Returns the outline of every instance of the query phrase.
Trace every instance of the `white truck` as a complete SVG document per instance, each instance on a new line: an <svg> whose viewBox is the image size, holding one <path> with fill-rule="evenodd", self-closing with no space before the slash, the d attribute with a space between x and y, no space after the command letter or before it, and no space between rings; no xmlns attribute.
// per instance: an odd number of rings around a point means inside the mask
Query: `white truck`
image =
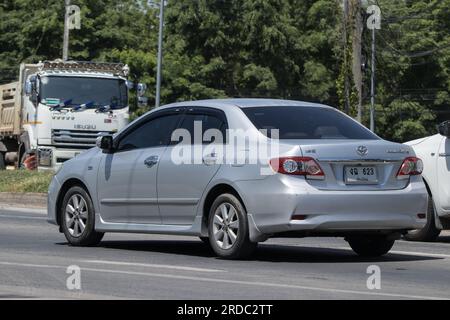
<svg viewBox="0 0 450 320"><path fill-rule="evenodd" d="M415 241L432 241L436 239L442 230L450 229L450 121L445 121L439 125L439 134L423 138L405 143L411 146L414 150L417 156L423 160L424 166L423 177L429 193L429 202L427 216L427 225L422 229L413 231L405 235L407 239Z"/></svg>
<svg viewBox="0 0 450 320"><path fill-rule="evenodd" d="M98 136L114 133L124 127L129 122L128 92L129 84L127 77L129 70L127 66L122 64L66 61L58 60L41 62L37 64L21 64L20 69L19 81L0 86L0 170L10 166L39 170L50 169L56 170L61 164L87 149L94 147Z"/></svg>

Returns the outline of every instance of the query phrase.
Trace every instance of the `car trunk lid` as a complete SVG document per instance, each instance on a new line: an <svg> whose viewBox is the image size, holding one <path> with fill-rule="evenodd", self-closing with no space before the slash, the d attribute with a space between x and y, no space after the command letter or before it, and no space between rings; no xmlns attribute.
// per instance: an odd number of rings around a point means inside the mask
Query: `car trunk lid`
<svg viewBox="0 0 450 320"><path fill-rule="evenodd" d="M320 165L325 174L325 179L321 180L306 180L312 185L320 189L329 190L389 190L402 189L406 187L409 181L408 179L397 179L397 173L404 159L413 153L409 146L380 140L283 140L283 143L300 146L302 156L314 158Z"/></svg>

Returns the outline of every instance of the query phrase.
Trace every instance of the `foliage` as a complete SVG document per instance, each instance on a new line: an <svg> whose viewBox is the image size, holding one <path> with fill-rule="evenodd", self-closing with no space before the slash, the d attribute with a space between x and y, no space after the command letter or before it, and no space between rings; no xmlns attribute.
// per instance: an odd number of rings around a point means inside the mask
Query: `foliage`
<svg viewBox="0 0 450 320"><path fill-rule="evenodd" d="M7 170L3 171L0 171L0 192L14 192L23 193L27 192L46 193L49 185L54 173L52 172L43 172L20 170Z"/></svg>
<svg viewBox="0 0 450 320"><path fill-rule="evenodd" d="M323 102L343 109L343 73L349 72L350 65L344 65L344 55L351 62L352 51L342 52L342 10L340 0L190 0L176 1L168 0L165 21L162 103L186 100L220 97L271 97ZM385 138L401 141L432 133L435 127L434 112L441 118L450 105L450 35L450 0L374 0L381 8L383 17L381 30L377 31L377 96L377 133ZM147 83L149 106L154 105L158 23L158 7L143 0L72 0L73 4L79 5L82 13L82 29L71 31L70 58L77 60L94 60L121 61L130 65L132 81ZM62 52L63 16L63 0L3 0L0 7L0 83L11 81L17 78L18 64L23 61L32 62L60 57ZM364 124L368 124L370 69L366 68L364 75ZM371 34L365 29L362 39L364 60L369 61ZM130 99L135 117L146 110L135 108L135 98L133 92ZM355 91L351 90L351 116L355 115Z"/></svg>

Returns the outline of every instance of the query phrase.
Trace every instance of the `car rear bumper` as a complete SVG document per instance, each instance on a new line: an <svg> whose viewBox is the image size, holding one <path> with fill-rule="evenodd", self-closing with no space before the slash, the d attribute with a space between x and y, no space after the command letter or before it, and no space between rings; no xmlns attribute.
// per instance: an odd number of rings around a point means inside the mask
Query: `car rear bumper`
<svg viewBox="0 0 450 320"><path fill-rule="evenodd" d="M426 213L428 196L426 188L420 177L413 178L406 188L401 190L353 191L338 191L320 190L309 185L305 180L297 178L294 184L285 179L274 176L263 180L255 181L241 181L237 183L239 191L242 196L254 226L260 233L268 235L293 231L333 232L341 233L357 231L410 230L424 227L426 220L418 218L418 213Z"/></svg>

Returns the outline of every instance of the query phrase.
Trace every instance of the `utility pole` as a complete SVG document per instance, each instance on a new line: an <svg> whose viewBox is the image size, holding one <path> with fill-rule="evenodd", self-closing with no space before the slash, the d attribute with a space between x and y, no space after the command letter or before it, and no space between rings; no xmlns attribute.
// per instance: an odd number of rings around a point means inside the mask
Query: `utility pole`
<svg viewBox="0 0 450 320"><path fill-rule="evenodd" d="M63 48L63 61L67 61L68 59L69 45L69 27L70 7L70 0L65 0L65 10L64 29Z"/></svg>
<svg viewBox="0 0 450 320"><path fill-rule="evenodd" d="M348 0L343 0L343 43L344 65L344 110L346 114L349 114L350 110L349 78L348 77L348 57L347 53L348 37L348 29L347 31L348 21L349 7Z"/></svg>
<svg viewBox="0 0 450 320"><path fill-rule="evenodd" d="M160 0L160 6L159 26L158 47L158 52L157 71L156 88L155 107L159 107L160 105L161 88L162 68L163 52L162 54L163 48L163 39L164 17L164 0Z"/></svg>
<svg viewBox="0 0 450 320"><path fill-rule="evenodd" d="M375 47L376 41L375 37L376 33L376 29L381 29L381 12L380 8L376 5L372 5L368 7L366 12L370 15L367 21L367 26L369 30L372 30L372 43L371 50L372 48L371 69L371 98L370 121L370 130L375 133L375 92L376 88L375 81L375 69L376 45Z"/></svg>
<svg viewBox="0 0 450 320"><path fill-rule="evenodd" d="M375 42L375 28L373 28L372 31L372 49L371 70L371 100L370 121L370 129L373 133L375 130L375 53L376 55L375 49L376 51Z"/></svg>
<svg viewBox="0 0 450 320"><path fill-rule="evenodd" d="M362 73L362 41L363 21L361 13L361 0L351 0L351 9L350 11L354 17L354 24L352 44L352 66L353 80L356 90L358 102L357 109L357 121L361 123L362 121L362 82L363 78Z"/></svg>

